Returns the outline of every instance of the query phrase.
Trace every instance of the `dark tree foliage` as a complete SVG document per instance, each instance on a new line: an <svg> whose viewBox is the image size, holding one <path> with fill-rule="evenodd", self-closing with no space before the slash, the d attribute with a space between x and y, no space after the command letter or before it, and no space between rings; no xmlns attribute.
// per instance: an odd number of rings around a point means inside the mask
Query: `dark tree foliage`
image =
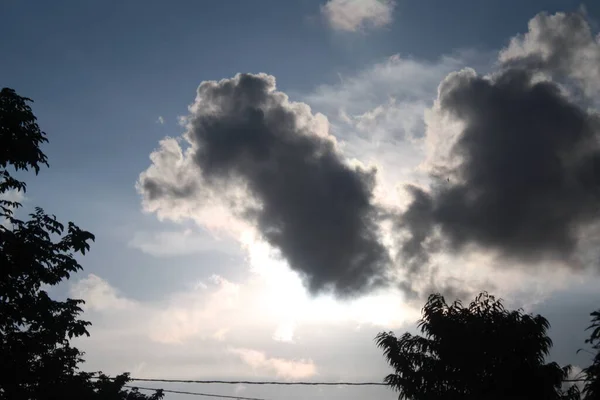
<svg viewBox="0 0 600 400"><path fill-rule="evenodd" d="M585 341L591 345L593 350L597 350L591 365L583 370L582 372L585 377L585 383L582 392L583 395L586 400L600 400L600 309L591 313L591 325L587 328L591 331L590 338Z"/></svg>
<svg viewBox="0 0 600 400"><path fill-rule="evenodd" d="M385 382L400 393L399 398L414 400L471 399L510 399L514 400L527 399L549 400L554 399L577 398L576 390L561 391L561 384L569 372L569 367L562 368L556 363L544 363L552 344L547 334L549 323L544 317L525 314L521 310L513 311L506 310L500 301L484 292L479 295L466 307L457 301L449 305L440 294L431 295L423 309L423 315L418 325L423 336L406 333L398 339L392 332L377 334L376 343L382 349L388 362L395 372L385 377Z"/></svg>
<svg viewBox="0 0 600 400"><path fill-rule="evenodd" d="M15 217L14 210L22 205L9 198L10 193L25 192L26 184L13 176L9 169L16 171L33 169L37 175L42 165L48 166L46 157L39 146L47 141L45 133L41 131L28 103L32 100L20 96L11 89L3 88L0 93L0 327L0 399L39 399L156 400L162 398L162 391L147 397L136 390L123 390L124 385L129 381L128 375L124 374L112 379L104 375L97 376L79 371L78 366L82 361L83 352L70 345L70 339L88 334L87 329L90 323L79 319L82 300L69 299L62 301L53 300L44 288L57 285L82 268L75 258L76 253L84 254L89 250L93 235L70 222L65 226L38 207L26 221Z"/></svg>

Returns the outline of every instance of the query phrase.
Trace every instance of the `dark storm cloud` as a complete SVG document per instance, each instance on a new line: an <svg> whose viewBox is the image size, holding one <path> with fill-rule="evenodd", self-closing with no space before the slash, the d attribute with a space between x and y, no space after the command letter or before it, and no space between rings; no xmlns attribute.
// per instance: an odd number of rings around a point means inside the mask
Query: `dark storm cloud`
<svg viewBox="0 0 600 400"><path fill-rule="evenodd" d="M335 150L335 145L326 135L318 133L318 121L306 105L289 102L284 94L276 91L274 78L266 75L239 74L233 78L215 82L205 82L200 85L196 102L191 109L187 138L193 148L193 159L201 172L203 183L214 189L231 185L242 185L260 205L246 209L243 216L256 225L269 244L280 251L291 267L302 275L309 290L314 293L330 291L342 296L358 294L382 283L388 262L387 249L379 242L377 221L379 212L372 204L372 192L374 184L374 172L346 165ZM148 190L151 197L164 194L150 182L141 182L142 190ZM186 196L184 191L166 195Z"/></svg>
<svg viewBox="0 0 600 400"><path fill-rule="evenodd" d="M402 242L401 247L401 253L408 256L405 262L405 267L411 272L418 272L422 265L427 263L429 252L434 249L426 245L431 235L434 222L432 213L433 201L432 196L423 190L415 186L407 185L406 189L412 197L412 202L409 208L405 211L399 224L400 229L408 228L410 232L410 237Z"/></svg>
<svg viewBox="0 0 600 400"><path fill-rule="evenodd" d="M449 153L454 162L439 166L432 173L433 184L429 190L409 187L413 200L402 216L399 227L409 233L409 239L404 241L401 249L407 263L413 267L426 264L432 251L428 244L437 237L452 251L459 251L472 244L515 260L529 262L551 259L570 263L578 247L583 229L599 222L600 169L599 122L598 112L588 110L589 103L553 81L539 78L540 72L563 83L574 82L588 95L600 86L600 47L582 13L548 15L542 12L531 20L527 34L513 38L508 47L500 53L499 71L489 77L483 77L470 70L452 73L440 84L437 103L439 116L446 116L461 123L461 129Z"/></svg>
<svg viewBox="0 0 600 400"><path fill-rule="evenodd" d="M141 189L150 201L165 197L176 198L184 198L192 196L196 190L196 185L164 185L157 181L149 178L143 180Z"/></svg>
<svg viewBox="0 0 600 400"><path fill-rule="evenodd" d="M577 247L580 229L590 223L598 222L600 178L599 123L598 116L579 107L568 99L554 82L534 82L530 70L510 67L490 78L480 77L470 69L449 75L440 86L438 99L440 112L460 121L464 125L452 149L452 154L460 163L446 169L444 175L435 177L436 185L428 192L413 188L413 201L401 219L412 234L412 239L405 244L403 251L409 260L427 258L424 242L437 228L452 250L459 251L468 243L495 250L503 256L525 261L537 261L548 257L568 262Z"/></svg>

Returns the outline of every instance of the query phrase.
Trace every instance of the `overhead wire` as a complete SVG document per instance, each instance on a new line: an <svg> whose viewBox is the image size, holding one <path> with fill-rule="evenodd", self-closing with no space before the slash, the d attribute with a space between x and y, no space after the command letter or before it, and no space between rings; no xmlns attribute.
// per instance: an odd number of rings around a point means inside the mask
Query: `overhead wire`
<svg viewBox="0 0 600 400"><path fill-rule="evenodd" d="M214 381L182 380L130 378L131 381L165 382L172 383L203 383L212 384L216 383L221 384L239 384L262 385L326 385L330 386L337 385L360 386L385 386L388 384L376 382L289 382L267 381L222 381L212 380ZM197 396L238 400L267 400L264 398L260 398L239 396L223 395L211 393L195 392L167 389L143 387L132 385L123 385L125 387L133 389L153 391L161 391L164 393L181 394ZM585 381L585 379L566 379L562 382L578 382Z"/></svg>
<svg viewBox="0 0 600 400"><path fill-rule="evenodd" d="M270 385L293 386L299 385L306 386L388 386L388 384L381 382L371 382L367 381L363 382L331 381L327 382L323 381L255 381L233 380L194 380L172 379L146 378L140 378L130 377L128 381L151 382L174 383L214 384L241 385ZM563 382L582 382L586 380L585 378L576 378L572 379L564 379Z"/></svg>
<svg viewBox="0 0 600 400"><path fill-rule="evenodd" d="M124 387L141 390L156 391L161 391L165 393L182 394L198 396L229 399L242 400L267 400L263 398L246 397L240 396L232 396L216 394L209 393L195 392L183 391L166 389L142 387L129 385L124 385Z"/></svg>
<svg viewBox="0 0 600 400"><path fill-rule="evenodd" d="M294 385L319 386L387 386L387 383L375 382L305 382L299 381L293 382L271 381L236 381L214 380L189 380L167 379L137 378L129 378L130 381L160 382L167 383L186 383L209 384L233 384L237 385L241 384L250 385ZM264 398L224 395L212 393L183 391L170 389L142 387L134 385L124 385L124 387L133 389L153 391L162 391L163 393L182 394L196 396L237 400L268 400ZM581 382L586 380L582 378L577 378L573 379L564 379L563 382Z"/></svg>
<svg viewBox="0 0 600 400"><path fill-rule="evenodd" d="M129 378L130 381L153 382L176 383L186 383L209 384L222 384L237 385L241 384L246 385L282 385L289 386L294 385L317 386L387 386L387 384L382 382L321 382L299 381L249 381L217 380L191 380L169 379L139 378Z"/></svg>

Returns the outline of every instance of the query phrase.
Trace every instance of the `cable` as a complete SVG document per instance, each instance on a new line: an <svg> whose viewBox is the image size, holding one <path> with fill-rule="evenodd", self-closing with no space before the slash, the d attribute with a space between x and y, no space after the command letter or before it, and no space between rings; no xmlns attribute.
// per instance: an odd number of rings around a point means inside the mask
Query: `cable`
<svg viewBox="0 0 600 400"><path fill-rule="evenodd" d="M160 390L165 393L183 394L199 396L230 399L243 400L267 400L263 398L242 397L238 396L231 396L215 394L195 392L191 392L174 390L160 389L143 387L126 385L124 387L135 389L143 390L156 391Z"/></svg>
<svg viewBox="0 0 600 400"><path fill-rule="evenodd" d="M174 390L155 388L142 387L129 385L124 385L124 387L133 389L153 391L157 391L159 390L165 393L182 394L198 396L218 398L240 400L267 400L263 398L259 398L223 395L198 392L193 392ZM325 382L293 382L286 383L278 382L250 382L240 381L236 382L232 381L194 381L193 383L237 383L258 384L286 384L290 385L295 384L330 385L343 384L358 385L356 384L365 385L386 385L372 382L356 383L343 383ZM562 382L574 382L583 381L583 379L567 379ZM173 380L149 380L152 381L169 382L173 382ZM179 380L175 382L184 383L191 383L193 382ZM141 379L132 379L135 380L143 380Z"/></svg>
<svg viewBox="0 0 600 400"><path fill-rule="evenodd" d="M236 381L214 380L188 380L166 379L138 378L129 378L130 381L156 382L175 383L188 383L211 384L228 384L235 385L239 384L250 385L294 385L317 386L387 386L387 383L377 382L301 382L303 381L295 382L271 381Z"/></svg>
<svg viewBox="0 0 600 400"><path fill-rule="evenodd" d="M221 384L236 385L240 384L247 385L277 385L290 386L294 385L313 386L388 386L388 384L381 382L311 382L297 381L293 382L277 381L241 381L219 380L192 380L170 379L142 378L134 378L130 377L129 381L153 382L174 383L186 383L209 384ZM566 379L562 382L583 382L587 379L581 378L576 379ZM97 377L92 377L92 379L97 379Z"/></svg>

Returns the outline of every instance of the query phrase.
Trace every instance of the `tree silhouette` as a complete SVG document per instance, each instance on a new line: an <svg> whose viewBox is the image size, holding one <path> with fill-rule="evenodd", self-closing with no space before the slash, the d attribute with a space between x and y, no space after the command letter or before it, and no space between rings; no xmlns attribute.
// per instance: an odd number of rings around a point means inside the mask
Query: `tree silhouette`
<svg viewBox="0 0 600 400"><path fill-rule="evenodd" d="M592 349L596 350L596 354L591 365L588 367L582 370L582 372L585 377L585 383L582 392L583 395L586 400L596 400L600 399L600 309L591 313L591 324L587 329L592 331L589 338L585 342L592 345Z"/></svg>
<svg viewBox="0 0 600 400"><path fill-rule="evenodd" d="M156 400L162 398L162 391L147 397L137 391L122 389L129 380L128 374L119 375L116 379L79 372L78 366L82 361L83 352L70 345L70 339L89 334L86 329L91 323L78 319L83 300L68 299L60 301L51 298L44 288L58 284L83 268L75 259L75 253L85 254L95 236L70 222L65 226L38 207L26 221L15 218L14 210L22 205L10 197L11 193L25 192L27 184L11 175L10 167L17 173L31 169L38 173L42 165L48 166L47 158L39 146L47 141L45 133L41 131L29 105L30 99L19 96L13 89L3 88L0 93L0 223L0 345L0 399L49 399Z"/></svg>
<svg viewBox="0 0 600 400"><path fill-rule="evenodd" d="M501 301L484 292L479 295L466 307L457 301L449 305L439 293L431 295L424 307L418 326L423 336L406 333L398 339L392 332L378 334L375 341L382 350L388 362L395 372L387 376L384 381L400 393L399 399L422 400L455 399L538 399L543 400L577 398L576 390L561 391L561 384L569 372L569 367L562 368L556 363L543 363L553 343L547 335L549 324L544 317L525 314L521 310L507 311Z"/></svg>

